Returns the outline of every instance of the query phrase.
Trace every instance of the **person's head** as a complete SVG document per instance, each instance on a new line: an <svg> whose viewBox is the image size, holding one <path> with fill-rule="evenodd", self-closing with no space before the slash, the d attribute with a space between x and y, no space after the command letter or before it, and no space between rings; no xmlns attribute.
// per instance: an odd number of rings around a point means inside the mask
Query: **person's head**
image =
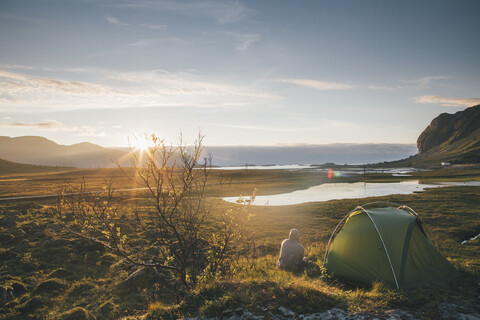
<svg viewBox="0 0 480 320"><path fill-rule="evenodd" d="M293 241L299 242L299 232L295 229L291 229L289 235L289 239L291 240L295 240Z"/></svg>

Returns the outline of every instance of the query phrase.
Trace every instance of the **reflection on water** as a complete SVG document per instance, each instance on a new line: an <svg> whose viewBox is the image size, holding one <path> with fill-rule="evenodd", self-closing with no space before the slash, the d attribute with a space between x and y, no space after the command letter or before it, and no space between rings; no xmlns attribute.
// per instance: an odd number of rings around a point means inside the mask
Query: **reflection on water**
<svg viewBox="0 0 480 320"><path fill-rule="evenodd" d="M435 188L445 186L480 186L480 181L466 182L453 182L433 184L422 184L417 180L394 183L366 183L362 182L350 183L326 183L303 190L298 190L288 193L263 196L257 196L253 204L259 206L270 205L274 206L287 205L292 205L310 202L326 201L336 199L350 199L370 197L385 196L395 194L409 194L422 191L426 188ZM239 199L236 197L225 197L224 200L235 203Z"/></svg>
<svg viewBox="0 0 480 320"><path fill-rule="evenodd" d="M336 176L346 176L366 174L376 173L389 174L393 176L410 176L409 173L421 171L428 171L427 169L407 168L369 168L361 166L355 167L353 166L334 170L330 168L318 167L320 166L305 164L295 164L291 165L250 165L242 166L220 167L213 167L214 170L286 170L293 171L306 170L318 172L324 172L328 175L332 170Z"/></svg>

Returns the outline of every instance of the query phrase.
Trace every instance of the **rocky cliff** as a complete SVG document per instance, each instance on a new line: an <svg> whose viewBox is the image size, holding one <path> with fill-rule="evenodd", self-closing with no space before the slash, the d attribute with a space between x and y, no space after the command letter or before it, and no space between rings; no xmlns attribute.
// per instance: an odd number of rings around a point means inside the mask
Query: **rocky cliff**
<svg viewBox="0 0 480 320"><path fill-rule="evenodd" d="M429 126L422 132L417 141L418 155L419 159L436 158L459 163L474 162L480 162L480 104L455 113L451 114L444 113L433 119Z"/></svg>

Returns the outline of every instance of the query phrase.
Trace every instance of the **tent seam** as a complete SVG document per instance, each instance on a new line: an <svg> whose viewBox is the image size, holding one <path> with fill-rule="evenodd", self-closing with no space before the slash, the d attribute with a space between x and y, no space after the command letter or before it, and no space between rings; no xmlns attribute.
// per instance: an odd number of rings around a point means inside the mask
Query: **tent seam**
<svg viewBox="0 0 480 320"><path fill-rule="evenodd" d="M365 212L373 224L379 236L383 246L385 250L386 255L395 281L398 290L399 289L400 289L398 282L392 263L387 249L382 236L378 228L373 219L370 215L367 210L362 207L358 207L360 208Z"/></svg>

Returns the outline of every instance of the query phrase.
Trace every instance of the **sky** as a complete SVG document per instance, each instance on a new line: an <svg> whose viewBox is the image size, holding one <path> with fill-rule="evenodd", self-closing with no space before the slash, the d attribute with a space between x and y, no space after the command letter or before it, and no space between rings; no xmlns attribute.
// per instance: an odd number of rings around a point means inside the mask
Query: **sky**
<svg viewBox="0 0 480 320"><path fill-rule="evenodd" d="M200 131L205 137L205 145L282 145L348 143L413 143L434 117L444 112L453 113L480 103L480 25L478 21L480 0L353 1L304 0L300 1L261 0L243 1L200 0L194 1L130 0L0 0L0 136L38 135L66 145L87 141L107 147L127 146L129 139L143 132L152 133L175 143L181 133L186 141L192 141Z"/></svg>

